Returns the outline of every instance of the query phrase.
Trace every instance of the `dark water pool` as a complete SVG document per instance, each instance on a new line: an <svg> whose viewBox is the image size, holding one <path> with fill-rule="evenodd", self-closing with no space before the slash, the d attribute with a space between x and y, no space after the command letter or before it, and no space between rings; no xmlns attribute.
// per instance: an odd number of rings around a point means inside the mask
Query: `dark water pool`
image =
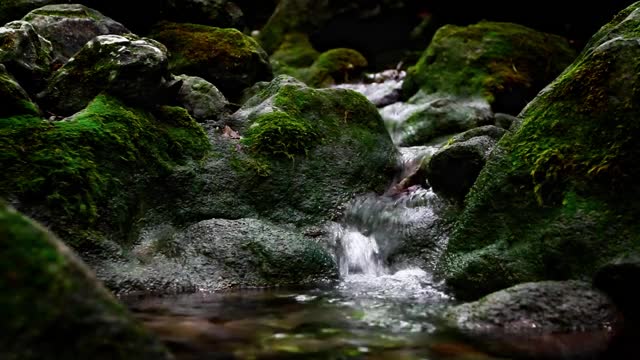
<svg viewBox="0 0 640 360"><path fill-rule="evenodd" d="M432 283L428 274L418 269L407 269L391 275L376 276L356 275L349 276L338 287L300 290L248 290L209 294L202 293L156 298L135 298L123 299L138 318L164 341L179 359L392 359L396 360L407 359L497 359L465 345L461 340L439 334L439 317L444 309L453 302Z"/></svg>

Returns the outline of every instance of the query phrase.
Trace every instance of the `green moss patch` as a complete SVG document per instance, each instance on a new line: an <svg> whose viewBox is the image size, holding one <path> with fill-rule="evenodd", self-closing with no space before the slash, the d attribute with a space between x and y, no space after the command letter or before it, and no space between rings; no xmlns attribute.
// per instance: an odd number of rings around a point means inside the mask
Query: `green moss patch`
<svg viewBox="0 0 640 360"><path fill-rule="evenodd" d="M102 225L114 222L130 223L132 219L128 218L131 197L135 198L136 190L131 187L138 181L147 182L151 179L164 176L179 162L192 158L202 158L210 147L205 133L185 111L172 108L162 108L157 116L143 110L128 107L114 98L101 94L93 100L85 110L63 121L52 122L31 116L17 116L0 120L0 167L4 170L0 182L0 195L19 200L26 205L46 205L57 224L64 223L64 219L83 227L101 220Z"/></svg>
<svg viewBox="0 0 640 360"><path fill-rule="evenodd" d="M488 100L497 112L517 113L543 87L552 81L575 58L575 52L571 49L567 40L558 36L539 32L516 24L491 22L482 22L465 27L446 25L437 31L430 44L414 67L410 68L403 89L407 97L422 89L428 94L438 92L464 96L481 96Z"/></svg>
<svg viewBox="0 0 640 360"><path fill-rule="evenodd" d="M166 46L170 52L169 63L170 70L175 73L199 76L213 83L227 96L234 96L257 81L270 80L272 77L267 55L254 39L235 29L219 28L194 24L163 22L154 29L151 36Z"/></svg>

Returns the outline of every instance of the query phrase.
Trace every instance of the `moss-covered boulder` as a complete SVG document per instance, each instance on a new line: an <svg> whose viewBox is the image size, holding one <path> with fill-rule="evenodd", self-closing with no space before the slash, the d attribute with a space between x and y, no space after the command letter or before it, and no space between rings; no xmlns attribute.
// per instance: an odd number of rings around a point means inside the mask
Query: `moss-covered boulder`
<svg viewBox="0 0 640 360"><path fill-rule="evenodd" d="M544 282L521 284L489 295L475 302L463 304L452 308L445 314L446 324L483 350L498 356L507 358L548 359L576 359L599 358L609 347L622 328L622 320L617 308L605 294L591 287L589 283L574 281L548 281Z"/></svg>
<svg viewBox="0 0 640 360"><path fill-rule="evenodd" d="M288 229L261 220L245 218L236 220L210 219L196 223L183 230L163 226L163 236L148 236L131 250L131 258L125 262L105 262L97 265L100 277L112 288L121 293L168 293L200 290L205 291L223 290L233 287L262 287L307 285L337 279L337 267L330 254L313 237L306 237L296 230Z"/></svg>
<svg viewBox="0 0 640 360"><path fill-rule="evenodd" d="M420 89L429 94L437 92L465 96L481 96L491 104L494 111L516 114L545 86L551 82L575 57L575 53L564 38L554 35L538 32L526 27L510 23L482 22L466 27L447 25L439 29L415 66L410 69L402 90L408 98Z"/></svg>
<svg viewBox="0 0 640 360"><path fill-rule="evenodd" d="M296 68L310 67L320 55L320 52L314 49L307 34L301 33L290 33L285 36L282 43L270 57L275 73L278 73L278 69L286 66Z"/></svg>
<svg viewBox="0 0 640 360"><path fill-rule="evenodd" d="M11 75L6 69L4 65L0 64L0 98L2 102L0 106L0 118L10 117L16 115L39 115L39 109L37 105L33 103L28 95L25 91Z"/></svg>
<svg viewBox="0 0 640 360"><path fill-rule="evenodd" d="M271 80L272 76L271 68L267 55L253 38L247 36L235 29L227 29L193 24L165 23L156 26L151 36L168 47L170 53L169 64L170 69L173 73L184 74L201 77L212 83L228 97L233 99L241 94L242 90L261 80Z"/></svg>
<svg viewBox="0 0 640 360"><path fill-rule="evenodd" d="M238 190L239 196L248 197L262 215L277 221L301 223L331 218L339 206L355 194L383 190L390 180L396 163L396 152L377 110L365 97L353 91L344 89L312 89L290 77L282 75L278 77L264 90L249 100L232 118L240 127L239 151L234 162L238 170L247 178Z"/></svg>
<svg viewBox="0 0 640 360"><path fill-rule="evenodd" d="M211 83L199 77L184 75L174 76L174 81L179 82L179 88L177 92L176 100L180 106L184 107L197 121L216 120L228 114L228 109L229 103L222 93Z"/></svg>
<svg viewBox="0 0 640 360"><path fill-rule="evenodd" d="M58 4L44 6L30 12L21 19L32 24L38 33L52 43L54 54L54 61L59 65L63 64L85 45L89 41L99 35L115 34L120 35L130 32L121 24L95 10L86 7L80 4Z"/></svg>
<svg viewBox="0 0 640 360"><path fill-rule="evenodd" d="M168 61L166 48L155 40L144 38L139 38L134 35L100 35L90 41L72 58L62 67L54 73L44 92L39 95L44 108L58 115L70 115L82 109L97 95L102 91L106 91L134 104L147 105L158 102L165 80L168 76Z"/></svg>
<svg viewBox="0 0 640 360"><path fill-rule="evenodd" d="M637 29L640 25L640 3L636 3L620 13L597 33L575 62L555 81L545 89L520 113L523 123L501 139L466 199L466 207L452 235L440 268L449 285L460 298L474 298L522 282L549 279L588 279L603 265L624 254L640 250L640 228L637 220L640 213L640 168L637 161L640 155L635 136L640 131L638 104L640 100L640 79L636 70L640 65L640 49Z"/></svg>
<svg viewBox="0 0 640 360"><path fill-rule="evenodd" d="M41 90L45 80L51 74L52 56L52 46L50 42L37 34L32 25L24 21L13 21L0 28L0 63L5 65L11 73L19 79L23 85L33 91Z"/></svg>
<svg viewBox="0 0 640 360"><path fill-rule="evenodd" d="M0 201L0 301L0 315L3 319L3 334L0 338L0 356L4 359L75 359L79 358L104 359L172 359L166 350L141 325L136 323L126 310L97 280L87 267L60 241L42 227L7 206L4 202Z"/></svg>
<svg viewBox="0 0 640 360"><path fill-rule="evenodd" d="M0 176L0 196L8 199L23 211L45 223L85 256L90 252L100 254L109 241L124 244L128 243L135 232L137 215L145 205L145 199L153 194L151 184L168 175L174 167L190 159L200 159L208 152L210 145L202 128L181 108L164 107L153 114L145 110L128 106L111 96L99 95L84 110L62 121L47 121L35 116L16 116L0 119L0 166L3 170ZM110 250L106 256L118 255Z"/></svg>
<svg viewBox="0 0 640 360"><path fill-rule="evenodd" d="M367 61L362 54L355 50L344 48L335 48L327 51L319 55L315 61L308 67L300 67L285 65L276 62L275 73L293 76L308 85L314 87L326 87L359 79L368 65Z"/></svg>

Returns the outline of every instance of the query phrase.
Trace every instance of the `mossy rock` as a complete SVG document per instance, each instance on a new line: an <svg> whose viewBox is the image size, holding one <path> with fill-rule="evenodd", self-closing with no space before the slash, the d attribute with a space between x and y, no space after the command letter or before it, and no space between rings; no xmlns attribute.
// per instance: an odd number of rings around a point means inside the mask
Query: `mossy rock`
<svg viewBox="0 0 640 360"><path fill-rule="evenodd" d="M54 61L58 66L63 64L84 46L88 42L97 36L110 34L121 35L131 33L123 25L95 10L80 4L55 4L43 6L30 12L21 19L32 24L38 33L52 43L54 54Z"/></svg>
<svg viewBox="0 0 640 360"><path fill-rule="evenodd" d="M0 305L0 314L3 319L3 335L0 339L0 356L4 359L75 359L79 358L94 359L168 359L172 358L159 342L151 336L99 282L86 266L58 239L36 223L10 208L0 200Z"/></svg>
<svg viewBox="0 0 640 360"><path fill-rule="evenodd" d="M243 137L239 142L241 147L234 161L236 168L245 179L241 185L239 196L248 197L261 215L278 222L311 223L329 219L335 216L340 205L356 194L374 191L382 191L391 179L396 163L396 151L375 106L363 96L353 91L344 89L312 89L290 77L283 75L278 77L265 89L252 98L233 116L235 121L241 123L240 133Z"/></svg>
<svg viewBox="0 0 640 360"><path fill-rule="evenodd" d="M54 73L46 88L39 96L45 109L57 115L70 115L83 109L99 93L105 91L137 105L150 105L161 101L162 92L168 72L167 50L163 45L152 39L140 38L134 35L100 35L90 41L62 67Z"/></svg>
<svg viewBox="0 0 640 360"><path fill-rule="evenodd" d="M156 228L156 233L146 238L132 249L133 259L127 263L107 261L98 264L99 274L108 286L122 294L145 293L169 293L191 291L216 291L237 287L245 288L310 285L337 279L337 266L328 251L313 238L303 236L300 231L253 218L244 218L233 220L215 218L197 222L182 230L176 229L166 225Z"/></svg>
<svg viewBox="0 0 640 360"><path fill-rule="evenodd" d="M37 33L32 25L24 21L13 21L0 28L0 63L5 65L14 76L28 89L32 92L41 91L46 79L49 77L52 70L52 44Z"/></svg>
<svg viewBox="0 0 640 360"><path fill-rule="evenodd" d="M464 27L452 25L447 25L439 29L415 66L409 69L403 88L406 98L412 95L421 89L428 94L437 92L463 96L481 96L489 102L495 112L518 113L537 93L541 89L548 84L566 68L576 56L566 39L555 35L539 32L523 26L509 23L484 22Z"/></svg>
<svg viewBox="0 0 640 360"><path fill-rule="evenodd" d="M57 232L64 235L67 242L79 250L97 251L98 242L108 239L123 244L127 243L135 226L136 217L152 182L169 174L175 166L190 159L200 159L209 151L210 145L202 128L181 108L165 107L152 114L147 111L126 106L121 101L106 95L99 95L82 111L62 121L52 122L33 116L16 116L0 119L0 165L3 171L0 181L0 195L17 204L19 208L48 224Z"/></svg>
<svg viewBox="0 0 640 360"><path fill-rule="evenodd" d="M344 48L338 48L329 50L319 55L310 67L303 68L299 68L291 66L281 66L276 69L276 74L283 74L292 76L312 87L326 87L359 79L368 65L367 61L362 54L355 50Z"/></svg>
<svg viewBox="0 0 640 360"><path fill-rule="evenodd" d="M314 49L307 34L301 33L290 33L285 36L283 42L278 48L270 57L271 62L274 68L274 72L278 73L278 68L285 66L296 68L310 67L320 55L318 51Z"/></svg>
<svg viewBox="0 0 640 360"><path fill-rule="evenodd" d="M0 98L2 102L0 106L0 118L3 118L18 115L39 115L39 110L37 105L33 103L25 91L11 75L6 70L4 65L0 64Z"/></svg>
<svg viewBox="0 0 640 360"><path fill-rule="evenodd" d="M201 77L211 82L217 87L228 97L233 99L241 95L242 90L261 80L271 80L272 74L267 54L254 39L243 34L239 30L212 27L203 25L172 23L165 22L158 25L153 31L151 36L168 47L170 53L169 68L173 73L184 74Z"/></svg>
<svg viewBox="0 0 640 360"><path fill-rule="evenodd" d="M640 66L640 49L637 29L640 24L640 2L623 11L597 33L575 62L524 109L520 116L524 122L502 138L466 199L466 207L452 235L440 268L449 285L461 299L474 298L521 282L554 279L588 279L603 265L615 258L640 250L640 228L636 220L640 214L640 196L638 158L640 154L633 135L640 132L638 107L640 82L636 69Z"/></svg>

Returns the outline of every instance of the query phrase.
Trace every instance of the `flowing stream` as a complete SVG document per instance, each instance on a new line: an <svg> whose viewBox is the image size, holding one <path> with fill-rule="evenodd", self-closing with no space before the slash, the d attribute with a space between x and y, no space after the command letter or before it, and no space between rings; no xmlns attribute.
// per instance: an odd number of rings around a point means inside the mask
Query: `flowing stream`
<svg viewBox="0 0 640 360"><path fill-rule="evenodd" d="M230 292L207 294L202 293L156 298L124 299L135 314L162 339L179 359L468 359L492 359L486 355L473 350L458 340L438 333L440 314L454 302L432 278L431 271L447 239L434 239L431 251L420 264L399 260L389 265L388 258L411 234L432 226L438 219L436 209L442 204L435 194L419 184L400 189L395 185L383 196L368 195L355 199L347 208L342 222L333 226L337 262L340 266L341 280L337 286L309 289L242 290ZM390 76L388 72L381 80L370 84L350 85L354 90L361 92L379 105L392 101L402 82L401 76ZM399 149L404 163L403 178L414 171L422 159L434 153L438 145ZM404 111L400 103L392 108L400 112Z"/></svg>

